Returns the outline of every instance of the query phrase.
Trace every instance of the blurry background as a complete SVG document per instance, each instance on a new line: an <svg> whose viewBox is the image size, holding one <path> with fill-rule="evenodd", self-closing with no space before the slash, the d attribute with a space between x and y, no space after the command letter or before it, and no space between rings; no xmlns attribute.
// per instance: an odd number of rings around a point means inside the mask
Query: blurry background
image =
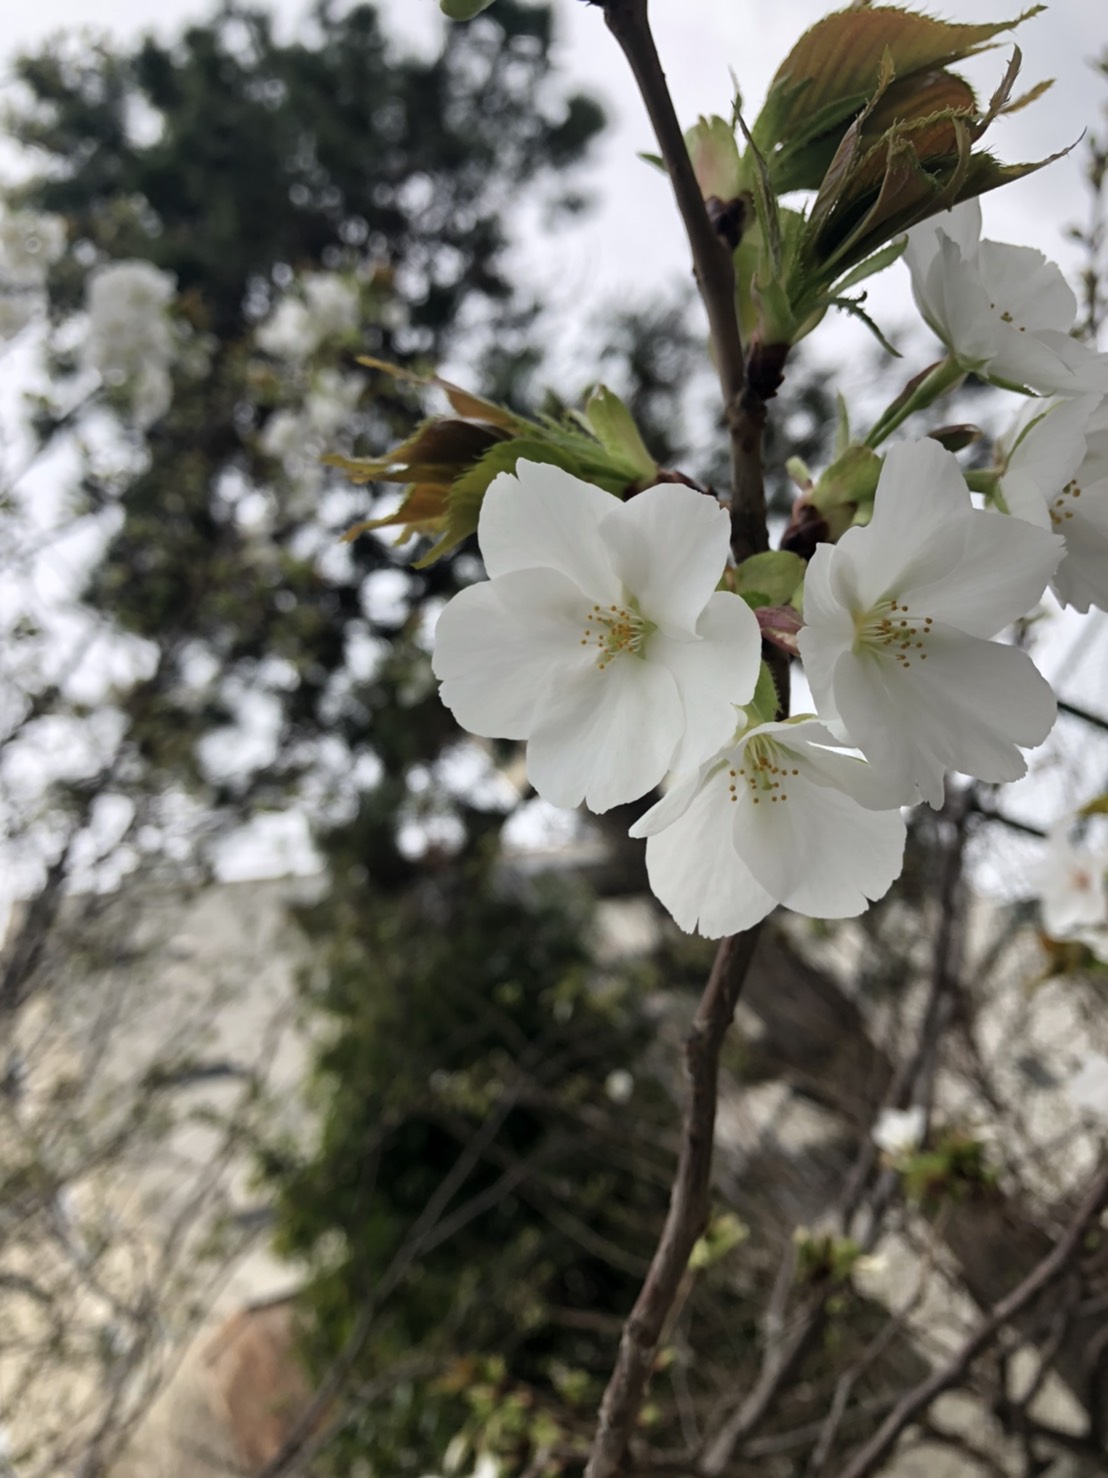
<svg viewBox="0 0 1108 1478"><path fill-rule="evenodd" d="M671 930L649 901L627 811L589 824L533 800L512 747L467 740L438 703L428 659L436 611L481 569L472 545L422 572L383 535L340 542L351 522L396 505L397 489L355 487L319 462L326 450L372 455L401 440L443 397L357 365L358 353L451 378L521 411L559 413L601 377L625 395L657 459L724 488L727 476L697 307L665 181L632 156L651 145L615 49L593 7L503 0L477 24L445 30L430 3L207 11L43 5L7 24L5 209L2 221L0 803L8 925L0 984L0 1464L26 1475L577 1473L621 1325L647 1265L668 1198L681 1089L680 1039L714 951ZM1030 781L1002 797L956 789L944 814L917 817L904 884L857 926L785 920L765 939L727 1062L716 1219L668 1342L647 1430L681 1473L707 1433L726 1434L722 1472L829 1472L974 1319L1037 1264L1101 1146L1103 1104L1069 1091L1103 1032L1104 969L1082 948L1044 949L1027 896L1044 825L1104 788L1103 620L1051 614L1028 635L1071 707ZM961 1404L913 1427L894 1472L1103 1472L1100 1266L1089 1267L1056 1308L1031 1307L1001 1359L960 1382ZM1094 335L1103 291L1102 156L1103 34L1075 2L1023 28L1027 82L1057 72L1064 84L997 132L1007 158L1041 157L1093 132L1067 159L984 204L991 234L1038 245L1090 282L1082 323ZM930 354L897 267L870 304L906 354L896 365L850 325L828 326L798 358L778 403L769 459L777 515L787 512L786 454L821 465L837 390L878 407ZM733 66L750 114L814 4L745 17L701 1L654 9L681 116L729 109ZM870 1134L884 1107L926 1104L927 1153L882 1159ZM964 414L990 425L990 397L970 388ZM975 63L975 78L1000 73L996 52Z"/></svg>

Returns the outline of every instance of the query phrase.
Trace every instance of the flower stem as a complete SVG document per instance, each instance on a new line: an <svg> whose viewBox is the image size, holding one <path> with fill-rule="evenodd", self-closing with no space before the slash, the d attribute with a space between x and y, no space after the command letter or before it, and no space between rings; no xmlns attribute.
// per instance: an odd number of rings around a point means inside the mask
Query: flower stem
<svg viewBox="0 0 1108 1478"><path fill-rule="evenodd" d="M949 357L934 365L910 382L902 393L884 411L865 438L864 445L874 449L914 413L929 406L942 395L959 385L965 377L965 370L953 359Z"/></svg>

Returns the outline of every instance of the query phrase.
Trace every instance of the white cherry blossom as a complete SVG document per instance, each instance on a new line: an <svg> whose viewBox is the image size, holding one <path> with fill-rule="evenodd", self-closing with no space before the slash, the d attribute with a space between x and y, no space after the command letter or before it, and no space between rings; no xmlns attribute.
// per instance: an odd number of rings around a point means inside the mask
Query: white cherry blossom
<svg viewBox="0 0 1108 1478"><path fill-rule="evenodd" d="M436 629L433 664L444 702L466 730L484 736L527 740L527 775L540 796L557 805L602 811L645 794L672 768L690 770L719 749L736 727L735 707L751 700L760 664L757 619L740 597L715 590L727 561L729 521L718 502L682 485L667 484L645 490L625 502L553 466L520 461L514 474L501 474L489 485L480 514L478 538L490 580L463 590L444 608Z"/></svg>
<svg viewBox="0 0 1108 1478"><path fill-rule="evenodd" d="M1070 840L1070 819L1066 818L1050 830L1045 853L1033 870L1032 881L1039 891L1040 909L1044 933L1056 940L1079 939L1093 931L1108 928L1108 851Z"/></svg>
<svg viewBox="0 0 1108 1478"><path fill-rule="evenodd" d="M889 797L864 760L842 751L833 735L813 716L752 726L693 774L681 780L631 828L631 835L648 837L646 859L651 888L682 929L712 938L749 929L779 904L814 918L856 917L886 892L901 870L906 829L898 809L884 809Z"/></svg>
<svg viewBox="0 0 1108 1478"><path fill-rule="evenodd" d="M915 1105L906 1109L882 1108L872 1128L872 1138L877 1147L893 1158L909 1154L919 1148L922 1143L926 1126L924 1110L921 1106Z"/></svg>
<svg viewBox="0 0 1108 1478"><path fill-rule="evenodd" d="M0 343L15 337L46 308L45 286L48 270L66 248L66 226L61 217L24 210L12 210L0 203Z"/></svg>
<svg viewBox="0 0 1108 1478"><path fill-rule="evenodd" d="M0 282L5 290L12 288L30 289L43 287L49 267L60 258L65 249L67 232L64 219L60 216L25 210L12 210L0 204Z"/></svg>
<svg viewBox="0 0 1108 1478"><path fill-rule="evenodd" d="M1074 395L1089 391L1108 392L1108 355L1098 354L1069 335L1077 313L1077 301L1058 266L1034 249L981 239L981 208L974 198L911 229L903 259L911 272L912 291L921 314L961 367L1002 384L1052 394Z"/></svg>
<svg viewBox="0 0 1108 1478"><path fill-rule="evenodd" d="M298 283L299 292L291 291L280 301L270 316L255 330L255 342L266 354L295 363L309 357L328 341L347 338L358 325L359 297L356 283L335 272L306 273Z"/></svg>
<svg viewBox="0 0 1108 1478"><path fill-rule="evenodd" d="M142 259L116 261L97 268L90 274L86 288L88 327L82 353L85 366L98 372L106 384L129 397L132 420L145 429L169 409L172 390L169 369L176 356L176 341L168 310L175 296L176 278Z"/></svg>
<svg viewBox="0 0 1108 1478"><path fill-rule="evenodd" d="M1067 1095L1074 1107L1099 1120L1108 1121L1108 1057L1099 1052L1092 1051L1086 1054L1078 1070L1066 1085Z"/></svg>
<svg viewBox="0 0 1108 1478"><path fill-rule="evenodd" d="M820 717L840 726L878 772L890 779L902 804L922 798L937 808L943 803L945 770L954 769L987 781L1014 780L1026 772L1026 762L1016 746L1033 747L1046 737L1057 713L1053 692L1023 651L988 639L1034 606L1063 554L1062 541L1020 520L974 509L955 458L932 440L892 447L881 470L871 523L848 531L836 546L820 545L807 570L799 648Z"/></svg>
<svg viewBox="0 0 1108 1478"><path fill-rule="evenodd" d="M1108 401L1092 394L1071 400L1032 401L1025 405L1008 435L997 444L1002 469L999 486L1008 509L1013 515L1065 537L1066 554L1050 584L1060 602L1085 614L1092 605L1108 611Z"/></svg>

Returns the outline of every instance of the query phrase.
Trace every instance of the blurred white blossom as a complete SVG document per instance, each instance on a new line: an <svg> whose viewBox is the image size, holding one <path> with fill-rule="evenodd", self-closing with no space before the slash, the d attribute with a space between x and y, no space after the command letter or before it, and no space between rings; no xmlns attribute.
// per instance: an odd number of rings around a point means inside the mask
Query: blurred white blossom
<svg viewBox="0 0 1108 1478"><path fill-rule="evenodd" d="M1079 939L1088 942L1094 937L1089 931L1108 931L1108 850L1072 843L1069 836L1070 821L1069 817L1052 828L1048 836L1045 854L1032 870L1033 885L1038 889L1043 930L1051 938L1059 940Z"/></svg>
<svg viewBox="0 0 1108 1478"><path fill-rule="evenodd" d="M329 341L346 339L357 326L359 319L359 293L355 282L332 271L305 274L298 284L300 292L290 291L280 302L270 316L255 332L255 341L261 350L275 358L297 362L308 358Z"/></svg>
<svg viewBox="0 0 1108 1478"><path fill-rule="evenodd" d="M634 1086L634 1079L631 1073L624 1069L614 1069L608 1076L605 1082L605 1093L611 1101L620 1105L627 1103L633 1094Z"/></svg>
<svg viewBox="0 0 1108 1478"><path fill-rule="evenodd" d="M925 1129L925 1117L923 1107L916 1105L903 1110L886 1107L881 1110L872 1128L872 1139L879 1149L894 1158L911 1153L919 1148L923 1140Z"/></svg>
<svg viewBox="0 0 1108 1478"><path fill-rule="evenodd" d="M1085 1057L1078 1071L1066 1084L1067 1095L1075 1108L1103 1121L1108 1121L1108 1057L1098 1052L1090 1052Z"/></svg>
<svg viewBox="0 0 1108 1478"><path fill-rule="evenodd" d="M258 438L258 445L262 452L280 462L294 499L294 511L301 503L317 496L323 487L326 471L321 459L326 452L335 450L335 443L354 415L365 386L364 377L327 367L314 374L300 405L280 407L270 415Z"/></svg>
<svg viewBox="0 0 1108 1478"><path fill-rule="evenodd" d="M116 261L97 268L90 274L86 287L88 326L81 356L86 368L96 371L108 387L119 392L129 403L131 418L144 430L168 410L172 394L170 370L176 355L176 339L168 310L175 297L176 278L145 260Z"/></svg>
<svg viewBox="0 0 1108 1478"><path fill-rule="evenodd" d="M57 216L22 210L9 210L0 205L0 342L13 338L36 317L45 303L45 286L48 269L64 252L66 241L65 222Z"/></svg>

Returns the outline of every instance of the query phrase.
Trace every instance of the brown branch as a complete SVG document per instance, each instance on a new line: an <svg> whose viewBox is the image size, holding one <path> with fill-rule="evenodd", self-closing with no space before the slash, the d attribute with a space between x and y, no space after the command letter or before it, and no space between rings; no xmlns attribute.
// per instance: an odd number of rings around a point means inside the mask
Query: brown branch
<svg viewBox="0 0 1108 1478"><path fill-rule="evenodd" d="M758 927L722 941L684 1048L689 1082L677 1171L664 1228L643 1287L622 1332L616 1363L601 1405L585 1478L609 1478L620 1470L639 1414L660 1342L672 1316L693 1248L708 1222L720 1055L760 931ZM730 245L722 239L710 217L688 153L649 26L647 0L602 0L607 25L627 58L650 119L688 239L698 287L705 306L729 434L732 473L731 548L737 562L769 547L761 451L766 406L759 388L748 384L735 301L735 274ZM775 666L781 717L788 712L787 659Z"/></svg>
<svg viewBox="0 0 1108 1478"><path fill-rule="evenodd" d="M875 1434L843 1469L840 1478L867 1478L888 1455L906 1428L939 1396L962 1380L1004 1326L1029 1307L1040 1294L1065 1271L1071 1260L1079 1251L1088 1227L1108 1202L1108 1164L1105 1164L1093 1181L1067 1231L1054 1248L1012 1292L1000 1302L951 1360L911 1391L901 1400Z"/></svg>
<svg viewBox="0 0 1108 1478"><path fill-rule="evenodd" d="M736 562L769 547L761 449L765 415L764 397L759 388L748 384L735 303L735 278L731 249L713 225L692 165L649 26L646 0L604 0L605 20L628 61L648 113L688 239L697 283L705 306L729 434L732 477L732 547Z"/></svg>
<svg viewBox="0 0 1108 1478"><path fill-rule="evenodd" d="M606 1388L585 1478L610 1478L620 1471L645 1394L658 1347L694 1246L707 1225L710 1207L710 1185L720 1053L756 943L760 925L746 933L722 940L684 1047L690 1088L684 1115L681 1152L664 1229L642 1289L622 1332L615 1368Z"/></svg>
<svg viewBox="0 0 1108 1478"><path fill-rule="evenodd" d="M1108 732L1108 719L1067 701L1058 698L1057 705L1059 713L1075 718L1089 725Z"/></svg>

